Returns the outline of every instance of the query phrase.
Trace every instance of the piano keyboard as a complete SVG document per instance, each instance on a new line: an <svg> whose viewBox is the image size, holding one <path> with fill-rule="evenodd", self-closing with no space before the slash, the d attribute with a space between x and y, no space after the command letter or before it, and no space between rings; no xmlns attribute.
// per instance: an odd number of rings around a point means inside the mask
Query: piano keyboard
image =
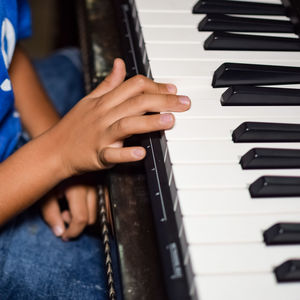
<svg viewBox="0 0 300 300"><path fill-rule="evenodd" d="M140 35L138 41L146 71L155 81L175 83L179 89L178 94L186 94L192 99L191 111L176 114L176 123L173 129L165 132L160 142L164 158L167 180L163 183L157 174L158 190L154 196L162 206L161 227L167 220L165 198L162 191L167 185L171 194L171 209L175 215L177 231L164 235L171 240L175 234L180 244L170 242L162 251L170 252L170 266L164 276L175 283L168 286L169 299L234 300L269 300L300 299L300 184L300 134L300 119L299 96L300 80L300 42L285 8L279 0L263 0L264 5L256 9L255 4L258 0L237 1L213 0L199 1L195 7L195 0L131 0L132 14L136 30ZM154 157L153 171L159 170L153 151L147 154ZM187 283L185 288L181 281L176 287L176 280L181 278ZM228 34L222 34L217 31L227 27ZM204 46L209 49L215 45L221 50L205 50ZM213 78L220 87L212 88ZM204 13L192 14L193 8ZM235 86L240 84L249 85L249 88ZM151 139L147 148L152 148Z"/></svg>

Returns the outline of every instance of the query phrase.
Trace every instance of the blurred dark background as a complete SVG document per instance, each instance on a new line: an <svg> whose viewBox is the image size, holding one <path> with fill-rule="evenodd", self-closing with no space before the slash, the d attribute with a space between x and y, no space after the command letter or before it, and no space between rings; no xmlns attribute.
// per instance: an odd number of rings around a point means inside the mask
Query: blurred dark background
<svg viewBox="0 0 300 300"><path fill-rule="evenodd" d="M52 52L53 50L67 46L78 46L76 15L76 0L28 0L31 7L33 26L33 34L32 38L23 41L22 43L33 58L41 58L46 56Z"/></svg>

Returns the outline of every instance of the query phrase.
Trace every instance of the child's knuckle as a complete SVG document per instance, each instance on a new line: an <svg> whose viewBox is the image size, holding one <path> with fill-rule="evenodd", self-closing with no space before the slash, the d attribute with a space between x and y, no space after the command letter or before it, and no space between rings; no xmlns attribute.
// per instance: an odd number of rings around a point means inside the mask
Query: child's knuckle
<svg viewBox="0 0 300 300"><path fill-rule="evenodd" d="M118 119L117 126L116 130L122 134L124 134L128 132L128 122L126 118L123 118L119 120Z"/></svg>
<svg viewBox="0 0 300 300"><path fill-rule="evenodd" d="M134 78L134 84L141 88L144 88L145 87L147 82L147 78L145 76L141 75L136 75Z"/></svg>
<svg viewBox="0 0 300 300"><path fill-rule="evenodd" d="M88 216L86 214L80 213L82 214L78 214L75 218L76 224L82 226L84 226L88 224Z"/></svg>

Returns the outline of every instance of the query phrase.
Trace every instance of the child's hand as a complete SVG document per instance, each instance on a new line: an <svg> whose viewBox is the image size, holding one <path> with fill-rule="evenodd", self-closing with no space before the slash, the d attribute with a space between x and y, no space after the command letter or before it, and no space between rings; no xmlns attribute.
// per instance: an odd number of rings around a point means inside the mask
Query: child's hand
<svg viewBox="0 0 300 300"><path fill-rule="evenodd" d="M58 154L63 167L68 177L88 171L103 169L110 167L114 164L141 160L145 155L145 149L141 147L123 147L123 140L131 135L173 128L174 123L174 117L171 113L144 115L148 112L169 112L174 111L178 112L187 110L190 106L189 98L182 96L176 96L176 89L175 85L160 84L141 76L136 76L124 82L125 74L125 67L122 60L116 58L112 72L94 91L83 99L56 125L48 133L53 142L57 145Z"/></svg>
<svg viewBox="0 0 300 300"><path fill-rule="evenodd" d="M95 187L83 185L71 185L64 188L63 193L68 203L69 210L60 211L58 200L58 195L54 193L50 193L42 204L41 209L42 214L45 221L50 227L55 235L62 238L64 241L79 236L87 225L95 224L97 216L97 192ZM64 227L66 222L68 224L68 228Z"/></svg>

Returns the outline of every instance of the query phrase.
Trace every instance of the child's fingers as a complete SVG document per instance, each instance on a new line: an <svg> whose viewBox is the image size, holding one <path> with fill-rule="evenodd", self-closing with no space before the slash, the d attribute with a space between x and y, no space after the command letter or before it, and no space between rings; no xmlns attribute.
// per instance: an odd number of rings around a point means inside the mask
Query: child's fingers
<svg viewBox="0 0 300 300"><path fill-rule="evenodd" d="M65 223L69 224L71 221L71 215L69 210L64 210L62 213L62 218Z"/></svg>
<svg viewBox="0 0 300 300"><path fill-rule="evenodd" d="M108 167L114 164L138 161L144 158L146 154L145 148L141 147L133 147L115 148L109 147L107 148L106 148L101 151L99 159L101 163L104 167Z"/></svg>
<svg viewBox="0 0 300 300"><path fill-rule="evenodd" d="M115 120L123 118L127 116L143 115L147 112L180 112L188 110L190 107L191 103L189 98L185 96L179 96L168 94L164 95L160 94L156 95L150 94L142 94L123 102L116 107L108 114L108 118L111 118L111 120Z"/></svg>
<svg viewBox="0 0 300 300"><path fill-rule="evenodd" d="M86 198L87 198L87 189L83 186L72 186L64 193L68 202L69 208L71 215L71 221L68 228L67 228L62 236L62 240L68 240L77 237L84 229L88 224L88 210Z"/></svg>
<svg viewBox="0 0 300 300"><path fill-rule="evenodd" d="M58 202L57 198L53 195L51 195L42 205L41 209L42 215L45 221L50 227L55 235L59 237L60 236L64 233L65 229L64 221L63 220Z"/></svg>
<svg viewBox="0 0 300 300"><path fill-rule="evenodd" d="M130 98L134 97L142 93L153 94L177 94L177 89L175 85L169 84L156 83L148 78L141 75L136 75L138 76L133 77L124 82L120 85L104 96L104 98L108 107L114 107L126 100Z"/></svg>
<svg viewBox="0 0 300 300"><path fill-rule="evenodd" d="M118 58L114 60L114 62L113 67L111 72L104 80L104 81L99 84L89 95L89 96L93 98L96 97L100 97L118 86L125 80L126 74L126 68L123 60L119 58Z"/></svg>
<svg viewBox="0 0 300 300"><path fill-rule="evenodd" d="M97 201L98 197L97 196L97 192L95 188L91 187L89 187L87 191L87 199L88 217L88 225L94 224L96 222L97 216L97 209L98 205Z"/></svg>
<svg viewBox="0 0 300 300"><path fill-rule="evenodd" d="M173 115L169 113L164 114L156 114L143 116L139 116L129 117L121 119L114 123L110 126L107 132L107 139L113 143L114 141L123 140L135 134L141 134L149 132L169 129L173 127L175 120Z"/></svg>

